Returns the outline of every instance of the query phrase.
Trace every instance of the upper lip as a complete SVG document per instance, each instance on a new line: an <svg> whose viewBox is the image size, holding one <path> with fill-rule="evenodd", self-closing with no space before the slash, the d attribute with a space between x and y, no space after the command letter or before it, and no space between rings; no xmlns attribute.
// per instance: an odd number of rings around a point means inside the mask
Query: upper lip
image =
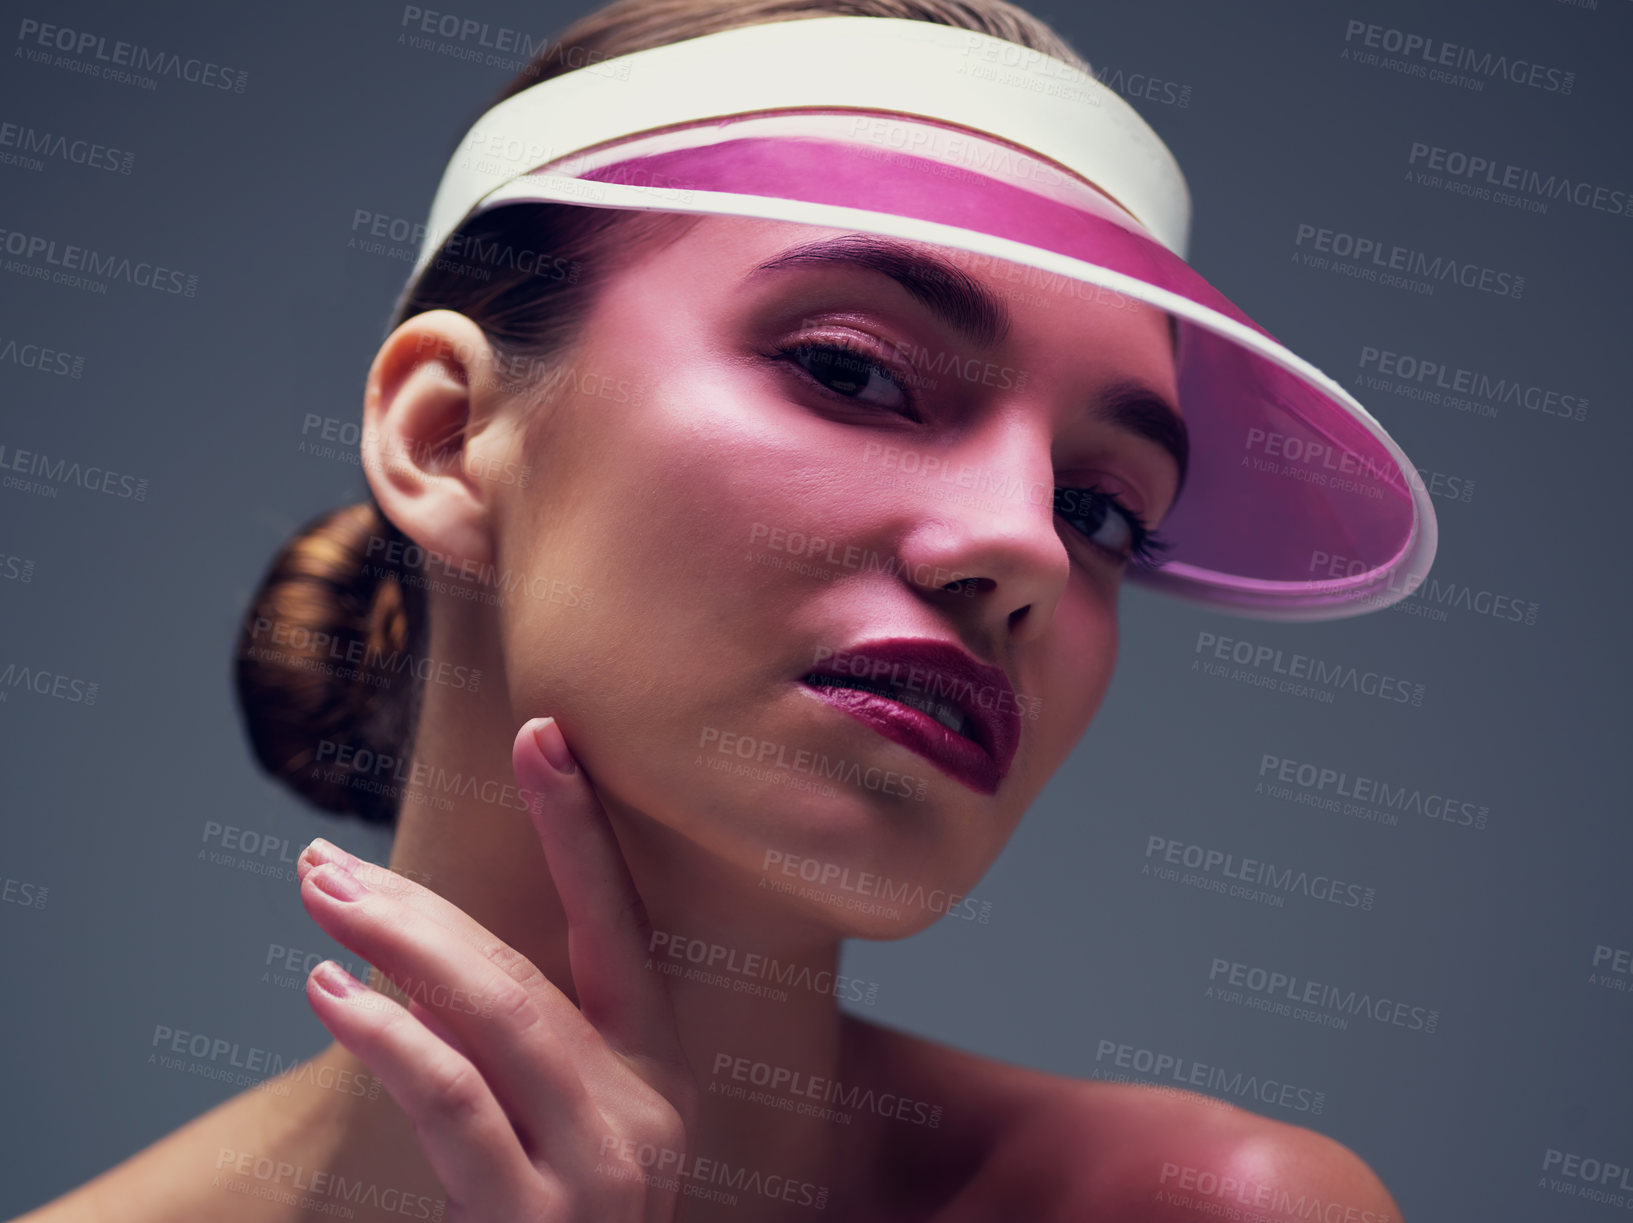
<svg viewBox="0 0 1633 1223"><path fill-rule="evenodd" d="M1020 705L1004 668L982 663L956 645L929 638L875 639L837 650L832 657L808 669L803 674L895 683L952 702L968 717L975 741L996 761L1000 777L1006 775L1021 736Z"/></svg>

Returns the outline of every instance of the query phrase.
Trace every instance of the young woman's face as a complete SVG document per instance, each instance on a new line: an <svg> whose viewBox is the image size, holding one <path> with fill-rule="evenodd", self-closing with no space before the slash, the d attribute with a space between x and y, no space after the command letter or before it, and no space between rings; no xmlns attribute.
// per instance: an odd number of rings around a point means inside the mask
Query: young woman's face
<svg viewBox="0 0 1633 1223"><path fill-rule="evenodd" d="M500 623L511 697L518 716L554 713L608 801L644 812L778 898L859 935L905 934L929 924L986 871L1026 808L1085 731L1110 681L1117 649L1117 596L1138 531L1125 513L1156 527L1177 492L1177 397L1168 317L1113 294L1025 285L1012 267L937 248L777 222L709 217L603 282L560 396L525 419L518 443L531 478L496 505L500 572L529 573L536 596L509 602Z"/></svg>

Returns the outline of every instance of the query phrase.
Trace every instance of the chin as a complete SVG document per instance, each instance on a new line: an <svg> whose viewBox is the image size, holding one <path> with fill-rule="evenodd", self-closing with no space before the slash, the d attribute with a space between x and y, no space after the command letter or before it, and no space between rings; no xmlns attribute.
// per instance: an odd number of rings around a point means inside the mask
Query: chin
<svg viewBox="0 0 1633 1223"><path fill-rule="evenodd" d="M1004 779L996 796L984 794L868 726L795 690L772 704L713 700L680 687L662 722L652 722L646 706L603 711L584 728L584 740L611 747L612 774L603 778L606 794L622 806L650 817L698 853L727 869L716 880L743 895L753 907L789 914L845 938L896 939L914 934L942 919L985 921L982 902L967 895L1001 849L1019 815L1024 768Z"/></svg>
<svg viewBox="0 0 1633 1223"><path fill-rule="evenodd" d="M983 922L987 914L981 901L967 893L1001 848L1002 839L974 837L968 820L979 813L958 806L962 784L936 774L921 791L886 792L882 779L876 789L813 778L808 789L793 781L772 782L744 775L714 810L734 812L727 819L735 835L726 854L765 904L796 913L845 937L888 939L909 937L944 917Z"/></svg>

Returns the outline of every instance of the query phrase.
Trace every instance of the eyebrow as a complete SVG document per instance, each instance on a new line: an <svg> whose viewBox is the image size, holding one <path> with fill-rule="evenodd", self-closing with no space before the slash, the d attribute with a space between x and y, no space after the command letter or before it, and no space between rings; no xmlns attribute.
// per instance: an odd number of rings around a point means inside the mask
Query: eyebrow
<svg viewBox="0 0 1633 1223"><path fill-rule="evenodd" d="M1177 468L1178 477L1170 506L1176 503L1184 487L1188 468L1189 434L1185 423L1166 399L1141 383L1128 381L1116 384L1107 394L1106 400L1096 413L1111 425L1153 442L1167 453Z"/></svg>
<svg viewBox="0 0 1633 1223"><path fill-rule="evenodd" d="M794 246L753 269L745 280L785 268L840 265L857 266L887 275L974 344L988 346L1002 341L1009 333L1012 319L1003 301L950 262L917 250L905 243L867 235L848 235Z"/></svg>
<svg viewBox="0 0 1633 1223"><path fill-rule="evenodd" d="M969 341L986 347L1006 339L1013 321L1004 301L952 263L898 241L869 235L846 235L797 245L754 267L745 278L745 282L788 268L836 266L859 267L887 275ZM1168 454L1178 470L1175 501L1184 486L1188 467L1189 435L1183 419L1165 397L1139 382L1127 381L1113 385L1095 414L1111 425L1154 443ZM1177 344L1174 319L1169 317L1170 331Z"/></svg>

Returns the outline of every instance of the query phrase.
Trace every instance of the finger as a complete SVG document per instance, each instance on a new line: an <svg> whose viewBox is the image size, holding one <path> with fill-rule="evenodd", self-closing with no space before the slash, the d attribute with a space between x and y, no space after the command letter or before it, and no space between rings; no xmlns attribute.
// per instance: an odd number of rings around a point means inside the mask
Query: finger
<svg viewBox="0 0 1633 1223"><path fill-rule="evenodd" d="M628 1070L573 1002L525 957L507 946L462 909L430 889L391 870L365 861L319 836L304 849L296 863L297 878L302 881L318 865L328 862L344 865L370 889L451 932L470 947L473 953L492 962L529 992L572 1057L588 1068L599 1062L610 1069Z"/></svg>
<svg viewBox="0 0 1633 1223"><path fill-rule="evenodd" d="M398 873L361 859L321 837L314 839L297 858L296 873L300 882L316 866L328 861L345 866L368 887L453 933L478 954L493 960L526 988L536 988L535 1001L550 1019L551 1025L574 1053L587 1057L607 1048L604 1040L568 997L523 956L510 949L462 909L434 891Z"/></svg>
<svg viewBox="0 0 1633 1223"><path fill-rule="evenodd" d="M331 961L324 961L309 974L305 993L316 1014L339 1042L368 1065L410 1119L429 1162L454 1205L497 1212L539 1207L551 1184L530 1161L502 1107L475 1064L437 1038L405 1009L361 984Z"/></svg>
<svg viewBox="0 0 1633 1223"><path fill-rule="evenodd" d="M409 1013L432 1033L462 1055L471 1058L471 1053L459 1036L439 1015L436 1010L417 999L404 994L378 967L372 967L366 984L371 989L405 1006Z"/></svg>
<svg viewBox="0 0 1633 1223"><path fill-rule="evenodd" d="M489 934L489 954L480 954L458 935L403 902L398 894L378 891L336 863L324 863L307 870L301 884L301 901L324 931L368 961L409 998L430 1008L454 1033L455 1043L438 1042L471 1064L491 1086L526 1151L554 1162L581 1159L599 1134L600 1118L574 1062L538 1000L554 989L535 968L532 981L524 981L495 962L494 956L525 963L522 957Z"/></svg>
<svg viewBox="0 0 1633 1223"><path fill-rule="evenodd" d="M627 1055L645 1057L676 1068L684 1065L667 987L662 977L645 969L651 941L651 924L604 808L584 771L576 765L554 718L532 719L519 730L513 745L513 766L520 786L530 794L528 805L567 919L570 965L581 1011L613 1047ZM564 774L550 762L546 750L569 762L574 771Z"/></svg>
<svg viewBox="0 0 1633 1223"><path fill-rule="evenodd" d="M434 1009L413 998L408 998L404 1001L409 1012L430 1031L456 1051L470 1059L471 1055L464 1043L448 1024L441 1019ZM390 984L377 969L375 974L371 974L370 987L389 997ZM376 983L373 976L377 976L381 979Z"/></svg>

